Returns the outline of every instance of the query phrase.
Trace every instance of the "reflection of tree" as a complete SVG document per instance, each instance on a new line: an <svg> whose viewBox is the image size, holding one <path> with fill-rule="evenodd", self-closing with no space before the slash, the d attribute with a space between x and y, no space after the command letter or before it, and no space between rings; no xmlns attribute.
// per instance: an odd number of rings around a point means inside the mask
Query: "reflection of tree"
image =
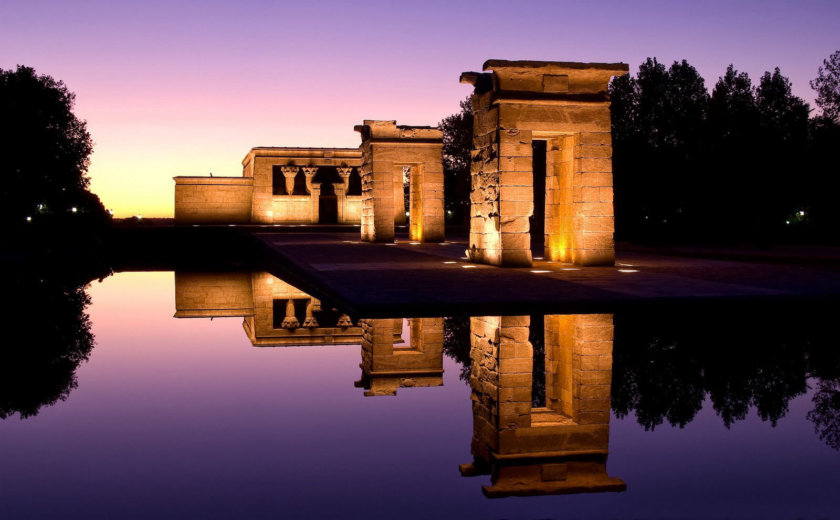
<svg viewBox="0 0 840 520"><path fill-rule="evenodd" d="M77 384L75 372L80 363L87 360L94 344L89 318L84 311L90 300L84 289L89 278L40 272L36 273L20 273L6 291L7 310L0 318L6 336L0 349L0 418L4 419L18 413L21 418L35 416L41 408L66 399Z"/></svg>
<svg viewBox="0 0 840 520"><path fill-rule="evenodd" d="M819 434L830 445L840 447L840 395L836 381L840 380L840 356L834 347L834 334L824 313L814 309L802 309L801 312L750 312L703 314L683 312L664 312L648 315L624 313L616 316L612 403L617 416L622 417L634 412L639 423L649 430L665 421L681 427L691 421L699 410L706 395L726 426L745 418L752 407L763 420L774 424L787 413L790 400L806 392L808 378L819 378L819 390L814 398L816 407L808 416Z"/></svg>
<svg viewBox="0 0 840 520"><path fill-rule="evenodd" d="M707 395L713 408L727 427L747 416L751 409L762 419L774 425L788 412L790 400L807 392L809 379L818 388L814 396L814 408L807 416L818 434L829 446L840 449L840 354L832 321L823 309L804 307L795 311L788 309L703 313L675 310L642 313L626 312L616 314L613 356L612 407L618 417L634 414L639 423L649 430L665 422L682 427L689 423L701 409ZM462 365L461 378L468 381L470 367L469 320L464 318L446 318L444 352ZM534 354L544 356L544 350L535 345ZM540 401L539 388L535 388L533 398ZM538 337L531 331L531 341Z"/></svg>
<svg viewBox="0 0 840 520"><path fill-rule="evenodd" d="M814 424L815 431L825 443L836 450L840 450L840 378L831 380L821 380L818 385L818 389L813 398L814 409L807 414L807 419Z"/></svg>
<svg viewBox="0 0 840 520"><path fill-rule="evenodd" d="M461 372L459 378L468 383L469 381L471 364L470 353L471 346L470 341L470 317L451 317L449 318L444 318L444 333L443 352L452 359L461 365Z"/></svg>

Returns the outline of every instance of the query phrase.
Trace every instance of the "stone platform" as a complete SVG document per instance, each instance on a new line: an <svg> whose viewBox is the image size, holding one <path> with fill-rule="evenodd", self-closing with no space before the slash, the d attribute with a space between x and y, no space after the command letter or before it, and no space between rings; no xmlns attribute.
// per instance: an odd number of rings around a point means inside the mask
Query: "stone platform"
<svg viewBox="0 0 840 520"><path fill-rule="evenodd" d="M616 267L581 267L537 260L531 268L503 268L470 263L465 258L466 240L449 240L440 244L420 244L398 236L396 244L362 243L357 232L281 233L257 233L253 235L264 255L266 268L304 290L358 315L368 317L478 315L502 314L614 312L626 307L679 305L712 306L728 312L737 312L740 306L819 304L836 304L840 297L840 263L820 265L766 264L753 262L664 256L645 252L618 251Z"/></svg>

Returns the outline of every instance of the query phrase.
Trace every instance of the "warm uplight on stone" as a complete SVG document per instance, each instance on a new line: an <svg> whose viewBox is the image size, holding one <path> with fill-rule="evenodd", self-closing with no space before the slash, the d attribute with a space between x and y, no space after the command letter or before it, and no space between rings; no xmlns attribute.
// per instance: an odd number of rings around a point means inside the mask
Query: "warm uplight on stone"
<svg viewBox="0 0 840 520"><path fill-rule="evenodd" d="M426 387L443 385L442 351L443 347L443 318L410 318L409 323L409 336L407 345L396 345L395 338L399 340L403 319L384 319L362 320L362 377L355 386L365 388L365 396L394 395L399 387Z"/></svg>
<svg viewBox="0 0 840 520"><path fill-rule="evenodd" d="M471 374L474 426L472 445L473 463L460 466L464 477L491 473L491 485L482 489L490 497L608 491L622 491L627 487L622 480L607 475L606 464L608 451L613 334L613 315L550 315L540 324L545 346L545 406L535 406L532 393L534 386L534 352L529 337L533 333L531 319L527 316L471 318Z"/></svg>
<svg viewBox="0 0 840 520"><path fill-rule="evenodd" d="M396 125L396 121L383 121L365 120L362 125L355 126L355 130L361 134L362 144L363 164L361 168L363 200L361 223L362 240L373 242L391 242L394 238L394 225L405 222L405 205L403 195L403 176L408 173L410 199L409 203L410 239L423 242L436 242L444 240L444 218L442 148L442 131L432 127Z"/></svg>
<svg viewBox="0 0 840 520"><path fill-rule="evenodd" d="M544 230L544 256L553 261L570 262L579 265L612 265L614 261L611 127L607 86L611 77L627 73L629 67L624 64L488 60L483 66L484 73L466 72L461 75L461 82L473 85L474 136L471 168L472 176L470 245L469 256L472 261L505 266L530 266L532 262L531 233ZM535 193L544 193L544 200L534 201ZM535 180L545 185L535 191Z"/></svg>
<svg viewBox="0 0 840 520"><path fill-rule="evenodd" d="M195 273L175 272L175 284L176 318L244 317L243 327L253 346L288 346L362 344L362 328L354 325L349 316L329 308L324 308L319 300L276 277L266 272L242 273ZM392 344L401 331L397 329L396 336L391 339Z"/></svg>

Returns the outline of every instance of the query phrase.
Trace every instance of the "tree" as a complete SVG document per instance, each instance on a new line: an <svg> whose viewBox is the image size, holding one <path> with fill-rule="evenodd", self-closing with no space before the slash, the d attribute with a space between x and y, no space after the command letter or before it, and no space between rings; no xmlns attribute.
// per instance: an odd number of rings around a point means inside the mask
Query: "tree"
<svg viewBox="0 0 840 520"><path fill-rule="evenodd" d="M818 68L818 76L810 82L810 87L817 92L816 104L822 111L823 117L833 120L836 123L840 124L840 49L832 54L829 58L823 61L823 66Z"/></svg>
<svg viewBox="0 0 840 520"><path fill-rule="evenodd" d="M709 97L703 79L687 61L675 62L668 69L654 58L649 58L639 66L636 78L617 78L610 86L614 149L615 200L618 238L670 239L687 236L686 223L689 219L697 220L694 209L702 177L701 157Z"/></svg>
<svg viewBox="0 0 840 520"><path fill-rule="evenodd" d="M473 130L473 113L470 98L460 102L460 112L446 117L438 124L438 128L443 131L443 144L444 194L447 213L451 215L452 221L468 223L469 216L471 183L470 170Z"/></svg>
<svg viewBox="0 0 840 520"><path fill-rule="evenodd" d="M98 197L88 191L89 181L87 174L93 144L85 123L73 114L75 96L63 83L45 75L37 75L31 67L18 66L16 70L0 70L0 154L4 158L0 165L0 219L6 226L19 227L26 226L25 222L48 220L53 224L72 216L79 220L102 220L108 217Z"/></svg>

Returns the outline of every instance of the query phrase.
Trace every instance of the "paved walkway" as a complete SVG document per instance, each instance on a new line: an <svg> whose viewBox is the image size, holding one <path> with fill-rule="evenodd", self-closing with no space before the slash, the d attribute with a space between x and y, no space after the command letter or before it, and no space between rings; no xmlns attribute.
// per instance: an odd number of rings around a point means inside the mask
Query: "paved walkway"
<svg viewBox="0 0 840 520"><path fill-rule="evenodd" d="M797 304L805 301L832 304L840 300L840 265L784 265L666 256L637 252L619 252L616 266L582 268L537 260L532 268L501 268L469 263L464 256L466 241L448 241L442 244L417 244L401 238L396 244L373 244L360 242L357 232L254 234L265 251L269 269L316 295L363 315L371 317L397 315L434 316L464 314L526 314L534 312L612 312L626 306L687 304L712 305L733 310L744 304Z"/></svg>

